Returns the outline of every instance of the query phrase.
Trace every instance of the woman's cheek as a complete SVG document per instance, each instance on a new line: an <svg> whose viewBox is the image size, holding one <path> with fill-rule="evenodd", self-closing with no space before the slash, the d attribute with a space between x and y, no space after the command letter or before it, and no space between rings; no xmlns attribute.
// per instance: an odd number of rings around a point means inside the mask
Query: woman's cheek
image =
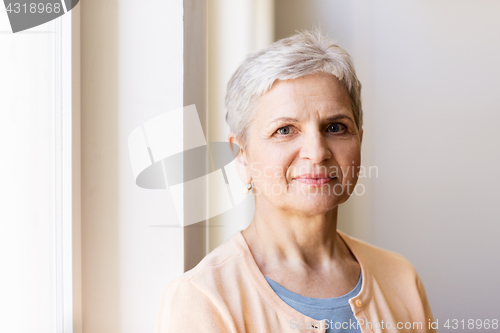
<svg viewBox="0 0 500 333"><path fill-rule="evenodd" d="M262 174L260 167L260 163L256 162L252 162L251 161L250 166L252 177L256 178L260 178Z"/></svg>

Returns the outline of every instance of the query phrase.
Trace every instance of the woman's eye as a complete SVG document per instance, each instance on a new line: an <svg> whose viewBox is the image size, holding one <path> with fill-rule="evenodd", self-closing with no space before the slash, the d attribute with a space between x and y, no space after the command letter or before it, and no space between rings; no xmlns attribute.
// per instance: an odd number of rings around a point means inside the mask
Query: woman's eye
<svg viewBox="0 0 500 333"><path fill-rule="evenodd" d="M290 126L286 126L279 128L276 132L279 134L283 135L287 135L291 133L291 129Z"/></svg>
<svg viewBox="0 0 500 333"><path fill-rule="evenodd" d="M339 123L334 123L336 124L330 124L328 127L328 131L335 133L341 132L344 127L345 126Z"/></svg>

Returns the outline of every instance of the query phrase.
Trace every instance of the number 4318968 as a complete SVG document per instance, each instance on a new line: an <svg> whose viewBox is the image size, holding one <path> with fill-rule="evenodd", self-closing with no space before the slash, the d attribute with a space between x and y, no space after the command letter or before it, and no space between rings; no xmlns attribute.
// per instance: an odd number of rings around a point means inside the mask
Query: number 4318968
<svg viewBox="0 0 500 333"><path fill-rule="evenodd" d="M33 13L31 14L40 13L59 13L63 10L60 3L32 3L26 4L28 3L19 4L21 3L9 3L5 10L10 14L11 13L19 14L17 13Z"/></svg>
<svg viewBox="0 0 500 333"><path fill-rule="evenodd" d="M456 319L451 319L453 320L448 319L443 326L447 329L483 329L481 328L488 329L498 329L499 326L498 319L492 319L494 320L487 319L483 320L479 319L476 320L472 319L465 320L465 319L460 320Z"/></svg>

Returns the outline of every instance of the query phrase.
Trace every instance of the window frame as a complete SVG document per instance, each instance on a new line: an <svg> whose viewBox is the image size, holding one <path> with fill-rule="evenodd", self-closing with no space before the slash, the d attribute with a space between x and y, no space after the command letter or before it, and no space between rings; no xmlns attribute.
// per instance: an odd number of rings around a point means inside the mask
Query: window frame
<svg viewBox="0 0 500 333"><path fill-rule="evenodd" d="M55 25L55 131L55 183L56 192L55 209L55 223L56 227L55 244L56 270L55 274L56 296L56 331L65 333L82 332L81 307L81 239L80 190L80 57L80 13L79 6L75 6L72 10L54 21Z"/></svg>

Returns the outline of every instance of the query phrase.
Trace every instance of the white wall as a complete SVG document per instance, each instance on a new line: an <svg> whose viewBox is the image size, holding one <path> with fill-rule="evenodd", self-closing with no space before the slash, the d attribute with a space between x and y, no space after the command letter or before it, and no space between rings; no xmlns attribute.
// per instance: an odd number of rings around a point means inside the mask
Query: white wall
<svg viewBox="0 0 500 333"><path fill-rule="evenodd" d="M128 135L135 128L153 117L183 106L183 1L111 1L81 0L81 36L82 170L82 243L83 329L85 333L106 333L153 332L161 295L165 285L184 271L183 229L179 228L154 228L149 225L177 224L176 213L167 192L163 190L146 190L135 185L128 154Z"/></svg>
<svg viewBox="0 0 500 333"><path fill-rule="evenodd" d="M320 26L352 55L362 84L365 118L363 148L363 164L378 166L379 177L366 180L367 192L364 197L351 198L340 210L340 228L377 245L403 254L414 264L423 280L434 314L443 325L446 319L497 319L500 302L497 277L500 273L500 242L500 213L497 208L500 159L498 148L500 137L500 84L498 78L500 74L500 3L496 1L434 0L407 1L387 0L372 1L296 0L276 0L276 38L283 38L298 29Z"/></svg>
<svg viewBox="0 0 500 333"><path fill-rule="evenodd" d="M61 32L56 30L55 20L29 30L13 34L9 22L6 11L0 10L0 122L1 126L0 137L0 269L0 332L52 332L58 328L57 292L59 286L56 282L58 259L55 252L58 214L56 208L60 203L57 199L56 182L60 176L60 169L56 163L56 145L60 143L56 138L57 130L54 125L59 118L55 87L58 80L56 73L60 63L56 61L55 43ZM31 313L30 320L26 320L25 313Z"/></svg>
<svg viewBox="0 0 500 333"><path fill-rule="evenodd" d="M0 278L0 332L81 332L80 197L79 89L79 6L76 6L70 13L30 29L13 34L6 11L0 10L0 102L0 122L2 126L0 133L0 215L0 265L2 272Z"/></svg>

